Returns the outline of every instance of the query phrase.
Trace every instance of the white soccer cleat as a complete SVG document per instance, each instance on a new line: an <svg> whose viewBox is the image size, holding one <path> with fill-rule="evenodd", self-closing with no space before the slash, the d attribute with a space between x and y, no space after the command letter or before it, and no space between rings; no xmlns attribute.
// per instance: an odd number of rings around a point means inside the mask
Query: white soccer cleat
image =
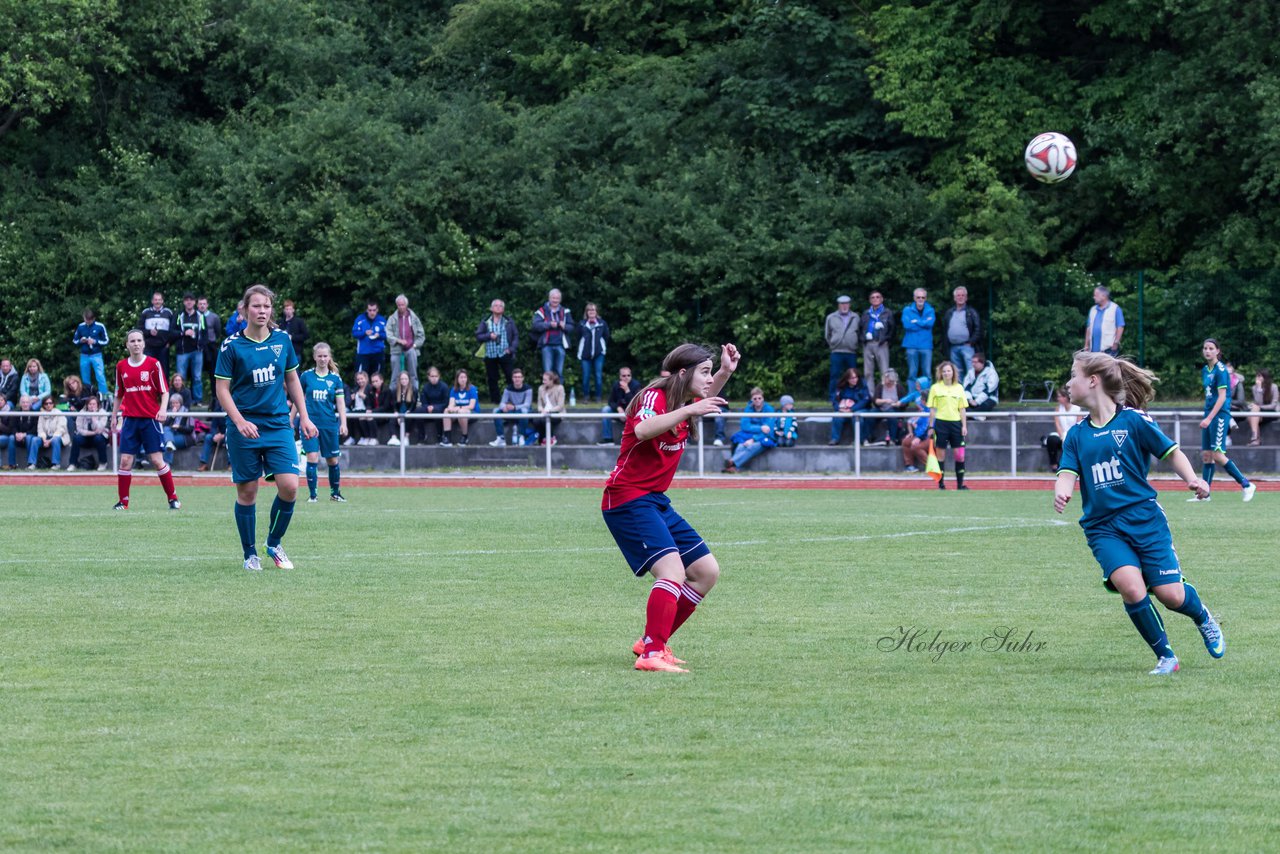
<svg viewBox="0 0 1280 854"><path fill-rule="evenodd" d="M257 572L263 570L259 558L256 554L249 557L244 560L243 568L247 571Z"/></svg>
<svg viewBox="0 0 1280 854"><path fill-rule="evenodd" d="M1202 499L1198 497L1194 496L1191 498L1187 499L1187 503L1203 503L1211 501L1211 496L1207 496Z"/></svg>
<svg viewBox="0 0 1280 854"><path fill-rule="evenodd" d="M1252 500L1256 491L1256 486L1251 483L1248 486L1243 488L1242 493L1242 498L1243 502L1248 502Z"/></svg>
<svg viewBox="0 0 1280 854"><path fill-rule="evenodd" d="M266 547L267 554L271 557L278 568L287 570L295 567L281 546L270 547Z"/></svg>

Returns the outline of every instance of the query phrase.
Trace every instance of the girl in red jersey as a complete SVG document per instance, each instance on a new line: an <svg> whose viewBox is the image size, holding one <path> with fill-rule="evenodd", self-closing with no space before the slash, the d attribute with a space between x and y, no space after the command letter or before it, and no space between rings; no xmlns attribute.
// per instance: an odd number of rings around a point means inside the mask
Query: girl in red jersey
<svg viewBox="0 0 1280 854"><path fill-rule="evenodd" d="M633 647L637 671L685 672L667 645L668 639L689 617L719 578L719 566L706 544L689 523L675 511L665 493L671 483L689 437L695 438L699 418L718 413L727 402L718 395L738 365L740 354L733 344L722 345L719 371L712 373L714 353L700 345L684 344L669 353L663 361L663 375L637 394L627 409L618 462L607 481L602 502L604 520L636 577L650 572L655 579L647 604L645 634Z"/></svg>
<svg viewBox="0 0 1280 854"><path fill-rule="evenodd" d="M154 468L168 499L169 509L178 510L180 506L169 465L164 460L162 450L163 423L168 416L169 388L160 362L144 353L144 336L141 330L131 329L126 337L127 357L119 361L116 367L116 427L120 433L119 467L117 472L118 500L113 510L126 510L129 506L132 472L135 456L145 452Z"/></svg>

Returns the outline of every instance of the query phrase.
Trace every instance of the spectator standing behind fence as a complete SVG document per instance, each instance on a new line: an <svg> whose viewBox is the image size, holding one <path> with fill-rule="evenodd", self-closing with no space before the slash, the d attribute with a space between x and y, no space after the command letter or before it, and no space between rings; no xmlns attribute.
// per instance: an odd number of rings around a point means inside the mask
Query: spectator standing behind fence
<svg viewBox="0 0 1280 854"><path fill-rule="evenodd" d="M170 371L169 350L171 345L177 337L176 319L173 311L165 306L163 294L156 290L151 297L151 305L140 313L139 324L145 335L144 354L158 360L167 377Z"/></svg>
<svg viewBox="0 0 1280 854"><path fill-rule="evenodd" d="M247 326L247 322L244 303L241 300L237 305L230 317L229 317L225 326L225 338L229 338L243 331Z"/></svg>
<svg viewBox="0 0 1280 854"><path fill-rule="evenodd" d="M537 346L541 353L543 371L552 371L559 377L563 375L564 358L570 337L575 332L575 325L570 312L561 305L561 292L557 289L550 289L546 302L534 312L532 326Z"/></svg>
<svg viewBox="0 0 1280 854"><path fill-rule="evenodd" d="M611 387L607 404L603 407L602 412L609 413L617 413L625 416L628 407L631 401L641 388L639 382L634 380L632 370L628 367L622 367L619 371L618 381ZM614 419L610 418L602 421L601 445L613 445L613 433Z"/></svg>
<svg viewBox="0 0 1280 854"><path fill-rule="evenodd" d="M469 421L465 415L477 412L479 408L477 388L469 382L469 376L466 370L457 370L455 380L449 391L449 403L445 410L448 414L465 416L457 419L461 436L457 444L465 447L469 440ZM453 418L443 418L443 434L440 443L442 447L450 447L454 444L452 440L452 430Z"/></svg>
<svg viewBox="0 0 1280 854"><path fill-rule="evenodd" d="M493 411L498 414L509 413L527 414L531 412L533 401L533 389L525 383L522 369L515 369L512 373L512 383L504 390L499 404ZM528 445L532 437L529 425L528 417L517 419L510 445ZM496 418L495 423L496 438L488 444L494 447L505 447L508 443L505 436L506 421L501 418Z"/></svg>
<svg viewBox="0 0 1280 854"><path fill-rule="evenodd" d="M303 354L305 343L309 338L309 330L303 318L297 314L295 303L291 300L284 300L283 305L283 317L280 327L289 337L297 359L301 362L303 358Z"/></svg>
<svg viewBox="0 0 1280 854"><path fill-rule="evenodd" d="M72 471L78 467L83 448L90 448L95 455L98 471L107 471L109 455L108 447L109 437L107 413L101 410L98 396L92 396L87 399L85 409L74 418L75 430L71 436L72 450L67 470Z"/></svg>
<svg viewBox="0 0 1280 854"><path fill-rule="evenodd" d="M1054 430L1041 439L1045 449L1052 472L1056 474L1058 470L1062 452L1063 442L1069 429L1084 417L1084 411L1077 405L1070 401L1070 393L1066 387L1061 387L1055 393L1057 403L1053 420Z"/></svg>
<svg viewBox="0 0 1280 854"><path fill-rule="evenodd" d="M994 366L986 359L985 354L978 350L972 357L963 382L968 409L980 411L991 411L998 405L998 396L999 378Z"/></svg>
<svg viewBox="0 0 1280 854"><path fill-rule="evenodd" d="M603 368L610 331L608 324L600 317L596 303L588 303L584 310L584 317L578 325L579 336L577 355L581 363L584 395L584 402L597 402L603 399Z"/></svg>
<svg viewBox="0 0 1280 854"><path fill-rule="evenodd" d="M927 291L923 288L916 288L913 293L913 302L902 310L901 317L903 332L902 345L906 353L908 383L920 377L927 377L931 374L933 347L933 331L936 321L936 311L927 301Z"/></svg>
<svg viewBox="0 0 1280 854"><path fill-rule="evenodd" d="M18 405L20 398L21 377L14 368L10 359L0 359L0 396L7 400L13 408Z"/></svg>
<svg viewBox="0 0 1280 854"><path fill-rule="evenodd" d="M481 321L475 332L476 339L481 345L481 355L484 361L490 403L497 405L500 401L499 380L500 374L509 386L513 379L515 353L519 343L519 334L515 322L505 316L505 302L500 299L492 299L489 317Z"/></svg>
<svg viewBox="0 0 1280 854"><path fill-rule="evenodd" d="M545 416L554 413L563 413L565 409L565 391L559 375L553 371L544 371L542 375L542 383L538 390L538 405L539 413ZM541 443L553 445L557 443L556 434L561 419L556 418L550 418L549 432L545 420L539 422L538 431L541 435Z"/></svg>
<svg viewBox="0 0 1280 854"><path fill-rule="evenodd" d="M52 392L50 379L43 369L41 362L33 358L28 361L25 372L22 376L19 385L19 409L23 411L38 411L41 407L43 400L51 397Z"/></svg>
<svg viewBox="0 0 1280 854"><path fill-rule="evenodd" d="M776 447L777 420L771 415L775 410L765 401L762 389L754 386L750 392L749 402L740 420L739 429L732 437L733 451L731 456L724 462L724 473L736 473L749 462L767 449Z"/></svg>
<svg viewBox="0 0 1280 854"><path fill-rule="evenodd" d="M863 375L868 383L874 382L877 377L883 378L884 374L889 370L890 360L889 348L895 326L893 312L885 306L883 294L875 289L869 296L869 306L862 314L860 320L860 339L863 343Z"/></svg>
<svg viewBox="0 0 1280 854"><path fill-rule="evenodd" d="M93 385L98 395L109 395L109 387L105 376L104 355L104 347L109 341L106 327L96 320L94 311L86 307L82 314L82 321L76 328L73 335L73 342L79 350L79 359L80 377L86 387Z"/></svg>
<svg viewBox="0 0 1280 854"><path fill-rule="evenodd" d="M953 295L954 305L948 308L942 319L943 329L949 349L949 358L954 366L968 366L981 337L981 322L977 311L968 305L968 290L963 286L954 288Z"/></svg>
<svg viewBox="0 0 1280 854"><path fill-rule="evenodd" d="M449 387L441 382L441 375L438 367L430 366L427 371L426 380L419 388L418 405L415 411L422 414L442 414L449 404ZM415 441L421 444L440 443L442 434L442 421L435 419L421 419L414 422ZM434 442L427 438L432 433L435 437Z"/></svg>
<svg viewBox="0 0 1280 854"><path fill-rule="evenodd" d="M202 296L197 299L196 308L201 314L205 324L205 330L202 340L203 365L212 367L215 363L217 351L222 339L222 321L218 314L209 309L209 301L207 297ZM216 395L211 395L211 408L214 400L216 400Z"/></svg>
<svg viewBox="0 0 1280 854"><path fill-rule="evenodd" d="M187 291L183 297L183 310L176 318L175 350L176 354L176 373L189 380L191 391L189 406L199 406L203 404L203 383L202 378L203 368L205 329L203 313L198 311L194 294Z"/></svg>
<svg viewBox="0 0 1280 854"><path fill-rule="evenodd" d="M827 393L829 399L835 392L837 383L848 369L856 368L861 347L858 336L861 318L850 310L851 298L847 295L840 295L837 299L837 310L827 315L824 325L824 337L830 352L829 381Z"/></svg>
<svg viewBox="0 0 1280 854"><path fill-rule="evenodd" d="M410 309L407 297L403 294L396 296L396 310L389 318L386 325L386 334L390 347L391 373L397 377L402 370L410 375L410 384L415 394L419 383L418 376L418 364L420 352L425 339L424 327L418 315Z"/></svg>
<svg viewBox="0 0 1280 854"><path fill-rule="evenodd" d="M856 368L849 368L839 380L836 389L831 398L832 407L837 413L865 411L870 408L871 394L863 382ZM839 444L846 426L852 427L853 419L833 417L828 445L833 446Z"/></svg>
<svg viewBox="0 0 1280 854"><path fill-rule="evenodd" d="M357 342L355 370L364 372L370 376L381 371L386 347L386 320L379 314L377 301L369 301L366 305L366 311L355 318L352 329L352 335Z"/></svg>
<svg viewBox="0 0 1280 854"><path fill-rule="evenodd" d="M1090 309L1085 334L1085 350L1091 352L1103 352L1114 357L1118 355L1125 324L1123 312L1119 306L1110 300L1110 290L1104 286L1096 286L1093 293L1095 305Z"/></svg>
<svg viewBox="0 0 1280 854"><path fill-rule="evenodd" d="M1273 381L1271 372L1266 369L1262 369L1257 372L1252 390L1252 402L1249 407L1251 414L1248 418L1251 435L1249 445L1256 446L1260 444L1260 428L1262 419L1258 413L1280 411L1280 391Z"/></svg>

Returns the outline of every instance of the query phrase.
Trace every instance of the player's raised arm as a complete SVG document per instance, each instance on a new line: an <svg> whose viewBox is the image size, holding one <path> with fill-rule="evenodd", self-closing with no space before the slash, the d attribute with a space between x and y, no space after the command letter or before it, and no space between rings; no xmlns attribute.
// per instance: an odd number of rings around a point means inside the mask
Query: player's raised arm
<svg viewBox="0 0 1280 854"><path fill-rule="evenodd" d="M741 356L734 344L722 344L720 367L714 376L708 397L719 397L721 391L738 366Z"/></svg>

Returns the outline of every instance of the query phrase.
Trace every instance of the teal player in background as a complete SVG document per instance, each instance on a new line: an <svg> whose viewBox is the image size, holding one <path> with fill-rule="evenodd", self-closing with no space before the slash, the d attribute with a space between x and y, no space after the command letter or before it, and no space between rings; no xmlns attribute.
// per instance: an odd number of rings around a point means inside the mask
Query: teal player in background
<svg viewBox="0 0 1280 854"><path fill-rule="evenodd" d="M1193 619L1212 658L1222 658L1226 647L1219 624L1201 602L1197 589L1183 578L1167 519L1147 478L1150 456L1168 460L1176 473L1198 496L1208 495L1208 483L1197 477L1189 460L1143 410L1154 397L1154 375L1130 362L1102 353L1077 352L1067 386L1071 401L1089 411L1089 418L1070 427L1064 439L1054 498L1054 509L1061 514L1072 497L1075 481L1079 479L1083 508L1080 524L1102 570L1104 587L1121 595L1127 615L1158 658L1152 675L1167 675L1179 670L1179 662L1170 645L1164 625L1149 595L1153 594L1165 607Z"/></svg>
<svg viewBox="0 0 1280 854"><path fill-rule="evenodd" d="M306 453L306 476L309 493L309 503L317 502L318 464L320 456L324 456L328 466L328 478L331 502L346 502L340 491L340 442L348 433L344 386L333 362L330 344L319 342L312 347L315 367L304 372L299 379L307 402L308 412L319 433L315 438L303 438L303 449Z"/></svg>
<svg viewBox="0 0 1280 854"><path fill-rule="evenodd" d="M1222 465L1227 473L1241 486L1243 502L1248 502L1253 498L1256 488L1227 456L1225 452L1231 418L1230 413L1231 399L1230 374L1221 358L1221 349L1217 339L1208 338L1202 343L1202 354L1206 364L1201 368L1202 385L1205 393L1204 408L1204 417L1200 424L1202 432L1202 477L1211 487L1216 465ZM1210 496L1188 498L1190 502L1206 502L1210 500Z"/></svg>
<svg viewBox="0 0 1280 854"><path fill-rule="evenodd" d="M318 432L308 416L306 401L297 374L298 361L288 334L272 327L274 295L265 285L255 284L245 292L244 303L247 327L223 341L214 371L217 397L227 416L226 447L237 492L235 517L242 544L245 570L261 571L261 564L256 551L256 501L260 476L275 481L277 493L271 512L265 550L280 569L294 568L281 543L292 517L298 486L298 459L289 417L290 401L299 415L299 428L304 438L315 438Z"/></svg>

